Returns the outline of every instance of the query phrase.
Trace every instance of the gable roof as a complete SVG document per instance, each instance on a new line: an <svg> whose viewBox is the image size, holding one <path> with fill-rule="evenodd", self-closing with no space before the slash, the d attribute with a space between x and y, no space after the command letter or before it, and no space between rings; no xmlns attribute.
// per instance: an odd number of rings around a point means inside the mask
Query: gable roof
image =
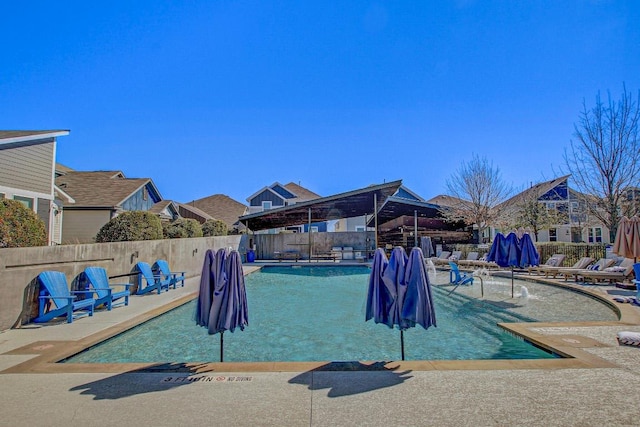
<svg viewBox="0 0 640 427"><path fill-rule="evenodd" d="M547 181L538 183L508 199L497 206L499 208L507 207L521 203L526 200L538 199L566 181L567 181L570 175L566 175Z"/></svg>
<svg viewBox="0 0 640 427"><path fill-rule="evenodd" d="M55 178L55 185L74 198L76 203L72 207L113 208L119 206L129 197L145 185L150 184L153 189L161 200L160 194L150 178L125 178L124 174L120 171L92 171L88 172L80 171L71 171Z"/></svg>
<svg viewBox="0 0 640 427"><path fill-rule="evenodd" d="M321 196L316 193L311 191L306 188L292 182L291 182L283 186L288 190L297 196L297 201L306 201L320 198Z"/></svg>
<svg viewBox="0 0 640 427"><path fill-rule="evenodd" d="M433 197L425 202L433 204L443 207L456 207L466 203L470 203L470 202L456 197L443 194Z"/></svg>
<svg viewBox="0 0 640 427"><path fill-rule="evenodd" d="M167 209L177 215L179 215L179 210L175 203L171 200L161 200L153 205L149 210L149 212L162 216L165 209ZM173 215L172 217L169 219L173 219Z"/></svg>
<svg viewBox="0 0 640 427"><path fill-rule="evenodd" d="M69 130L0 130L0 145L5 144L18 143L38 140L52 138L60 136L64 136L69 134Z"/></svg>
<svg viewBox="0 0 640 427"><path fill-rule="evenodd" d="M213 219L213 217L207 213L197 207L181 203L177 203L179 211L181 217L195 219L202 223L210 219Z"/></svg>
<svg viewBox="0 0 640 427"><path fill-rule="evenodd" d="M223 221L229 229L232 229L237 222L239 217L245 214L247 207L243 204L223 194L216 194L184 204L200 209L213 218Z"/></svg>

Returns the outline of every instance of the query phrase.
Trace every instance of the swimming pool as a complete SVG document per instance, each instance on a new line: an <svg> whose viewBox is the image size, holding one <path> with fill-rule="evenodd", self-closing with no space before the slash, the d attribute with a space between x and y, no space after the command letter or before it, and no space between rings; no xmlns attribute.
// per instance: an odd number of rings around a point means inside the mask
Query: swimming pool
<svg viewBox="0 0 640 427"><path fill-rule="evenodd" d="M225 334L225 361L251 362L292 361L400 360L400 331L364 319L369 267L306 267L267 267L246 277L247 296L249 308L249 326L244 330ZM512 299L510 278L484 278L485 297L481 299L479 281L472 287L459 288L449 295L450 287L433 286L438 327L425 330L418 326L404 332L406 360L539 359L555 357L515 337L495 325L499 322L617 320L615 313L605 305L587 296L546 285L516 281L516 297ZM194 300L66 360L72 363L183 362L214 362L219 360L219 335L208 335L206 329L196 326L193 318L196 304ZM447 282L447 272L440 272L436 278L435 284Z"/></svg>

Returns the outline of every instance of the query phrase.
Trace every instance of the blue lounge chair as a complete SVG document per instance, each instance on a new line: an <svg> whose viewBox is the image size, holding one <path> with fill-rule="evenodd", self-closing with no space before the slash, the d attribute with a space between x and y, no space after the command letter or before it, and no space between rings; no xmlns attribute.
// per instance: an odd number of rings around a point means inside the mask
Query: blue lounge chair
<svg viewBox="0 0 640 427"><path fill-rule="evenodd" d="M95 292L96 296L95 301L96 299L95 305L98 306L102 304L106 304L107 310L111 310L113 306L125 304L123 305L128 306L130 293L129 287L132 286L128 283L124 284L110 284L106 270L101 267L87 267L84 271L84 276L87 280L88 290ZM113 286L123 286L125 290L114 292Z"/></svg>
<svg viewBox="0 0 640 427"><path fill-rule="evenodd" d="M636 286L637 294L636 298L640 303L640 263L635 263L633 264L634 276L633 282Z"/></svg>
<svg viewBox="0 0 640 427"><path fill-rule="evenodd" d="M453 262L448 262L451 269L449 274L450 284L456 285L473 285L473 281L474 279L472 275L466 273L460 272L457 264Z"/></svg>
<svg viewBox="0 0 640 427"><path fill-rule="evenodd" d="M79 291L71 292L69 288L65 274L58 271L44 271L38 275L38 281L40 285L39 305L38 316L34 320L35 323L44 323L60 316L67 316L67 323L71 323L76 318L86 315L93 316L95 304L95 300L91 298L77 300L77 294L86 294L86 291Z"/></svg>
<svg viewBox="0 0 640 427"><path fill-rule="evenodd" d="M177 284L180 283L182 287L184 287L185 273L187 272L181 271L171 271L168 264L167 260L158 259L151 268L154 274L163 276L166 279L170 279L170 285L175 289Z"/></svg>
<svg viewBox="0 0 640 427"><path fill-rule="evenodd" d="M139 272L138 277L138 288L136 294L140 295L155 291L160 294L163 289L169 290L170 279L166 279L161 275L154 274L151 267L148 263L142 261L137 263L135 269Z"/></svg>

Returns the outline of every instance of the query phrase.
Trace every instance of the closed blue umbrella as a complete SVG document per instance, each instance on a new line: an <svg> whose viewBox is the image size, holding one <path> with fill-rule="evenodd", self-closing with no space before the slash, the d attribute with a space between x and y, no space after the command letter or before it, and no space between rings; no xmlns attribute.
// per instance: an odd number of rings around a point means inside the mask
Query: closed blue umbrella
<svg viewBox="0 0 640 427"><path fill-rule="evenodd" d="M209 249L205 254L201 276L195 318L196 324L207 328L209 320L209 315L213 297L213 287L214 280L212 272L212 268L215 262L215 255L213 251Z"/></svg>
<svg viewBox="0 0 640 427"><path fill-rule="evenodd" d="M243 330L248 324L248 309L242 264L240 254L235 250L230 252L225 263L225 279L221 288L216 283L216 291L214 296L209 319L209 334L213 334L220 333L220 340L221 344L220 353L220 361L223 362L223 352L224 342L223 335L225 331L234 332L236 328Z"/></svg>
<svg viewBox="0 0 640 427"><path fill-rule="evenodd" d="M419 323L426 330L431 326L436 326L435 310L433 300L430 283L425 268L424 258L420 248L413 248L410 254L405 273L406 283L407 288L401 314L401 317L407 327L412 327Z"/></svg>
<svg viewBox="0 0 640 427"><path fill-rule="evenodd" d="M520 240L520 255L519 264L520 268L525 268L531 266L535 266L539 265L539 254L529 234L525 233Z"/></svg>
<svg viewBox="0 0 640 427"><path fill-rule="evenodd" d="M514 295L514 267L523 268L539 264L539 255L529 235L525 233L520 239L513 231L505 237L501 233L497 233L495 237L487 259L488 261L492 261L502 267L511 267L512 299Z"/></svg>
<svg viewBox="0 0 640 427"><path fill-rule="evenodd" d="M407 258L404 248L395 247L385 267L382 249L376 250L376 256L370 277L367 304L366 321L373 318L376 323L383 323L392 328L396 326L400 329L402 361L405 359L404 348L404 330L419 324L425 328L436 325L435 313L430 286L426 272L421 248L414 248L411 253L411 257Z"/></svg>
<svg viewBox="0 0 640 427"><path fill-rule="evenodd" d="M382 275L388 264L388 260L384 251L382 248L377 248L374 254L369 281L365 321L367 321L373 318L375 323L383 323L393 327L389 322L389 307L392 301L391 295L382 281Z"/></svg>
<svg viewBox="0 0 640 427"><path fill-rule="evenodd" d="M212 286L212 292L213 294L212 303L209 310L209 318L208 322L209 330L210 335L215 333L217 317L212 319L212 313L216 313L215 316L222 310L222 305L223 301L222 298L223 292L227 284L227 280L226 267L228 254L226 249L222 248L216 252L214 264L211 266L213 279Z"/></svg>

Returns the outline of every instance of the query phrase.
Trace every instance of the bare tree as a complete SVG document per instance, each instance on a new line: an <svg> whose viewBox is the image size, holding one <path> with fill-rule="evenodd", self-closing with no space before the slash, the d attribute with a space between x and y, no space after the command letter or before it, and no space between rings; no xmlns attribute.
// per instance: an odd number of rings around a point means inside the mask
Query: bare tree
<svg viewBox="0 0 640 427"><path fill-rule="evenodd" d="M482 238L484 231L500 213L495 207L510 195L512 189L503 181L498 167L494 167L487 159L474 154L470 161L462 164L456 172L448 179L446 184L448 191L457 201L442 212L449 220L461 220L470 225L477 225L479 238Z"/></svg>
<svg viewBox="0 0 640 427"><path fill-rule="evenodd" d="M564 158L567 169L571 175L577 190L581 193L590 215L596 218L610 230L610 240L614 240L625 198L629 190L638 187L640 175L640 154L638 136L638 127L640 119L640 111L638 103L640 92L636 101L623 85L623 92L619 100L612 100L610 93L607 93L607 102L603 103L598 93L595 106L588 108L585 101L577 124L573 124L575 140L571 140L569 149L565 150Z"/></svg>

